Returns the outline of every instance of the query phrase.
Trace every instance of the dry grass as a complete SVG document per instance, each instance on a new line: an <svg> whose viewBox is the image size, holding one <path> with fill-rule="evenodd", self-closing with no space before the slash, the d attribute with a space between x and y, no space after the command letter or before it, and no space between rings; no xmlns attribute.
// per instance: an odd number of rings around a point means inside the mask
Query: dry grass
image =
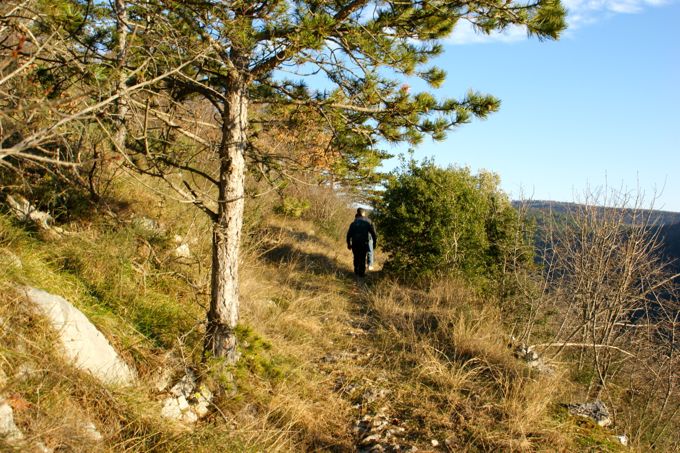
<svg viewBox="0 0 680 453"><path fill-rule="evenodd" d="M358 286L351 275L351 256L337 231L341 215L337 204L323 211L325 193L313 207L334 222L325 229L304 220L285 219L271 214L265 202L250 220L243 253L241 289L242 327L239 332L244 357L232 371L238 388L236 395L220 394L215 411L191 431L182 430L159 417L160 397L151 391L150 381L160 366L170 367L177 373L200 362L202 322L207 301L209 236L208 224L199 217L186 217L186 208L144 193L125 201L117 217L69 226L78 233L58 241L34 237L0 215L0 320L13 327L0 336L0 365L9 378L2 392L14 394L29 402L29 409L17 411L18 425L32 438L67 451L163 452L256 451L279 452L318 451L354 451L357 440L351 429L361 417L383 411L405 430L403 441L427 451L436 438L444 451L576 451L573 423L555 408L562 394L561 375L539 377L513 358L496 302L484 299L460 281L444 281L426 291L403 287L376 273ZM53 346L55 333L9 289L15 284L31 284L66 297L86 313L140 373L140 384L126 391L105 386L63 362ZM186 237L196 258L184 263L173 258L174 233ZM101 444L86 439L78 423L85 419L92 420L106 439ZM165 232L153 233L140 229L131 219L144 215L162 224ZM38 371L26 378L18 372L24 366ZM220 378L207 370L204 377L211 383ZM23 265L15 266L13 254ZM346 210L348 224L352 213Z"/></svg>

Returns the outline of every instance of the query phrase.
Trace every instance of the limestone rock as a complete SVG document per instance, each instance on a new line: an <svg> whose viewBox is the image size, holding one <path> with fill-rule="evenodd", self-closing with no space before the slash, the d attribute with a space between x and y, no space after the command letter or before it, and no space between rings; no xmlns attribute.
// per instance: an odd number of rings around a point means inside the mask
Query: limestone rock
<svg viewBox="0 0 680 453"><path fill-rule="evenodd" d="M356 423L353 431L357 440L357 446L356 450L361 453L384 452L395 452L416 451L415 447L408 445L403 439L406 429L400 425L400 420L390 417L386 414L387 408L382 408L374 415L365 415Z"/></svg>
<svg viewBox="0 0 680 453"><path fill-rule="evenodd" d="M622 446L628 446L629 442L629 438L625 434L623 435L616 435L615 438Z"/></svg>
<svg viewBox="0 0 680 453"><path fill-rule="evenodd" d="M192 370L187 370L187 372L170 390L170 396L165 399L161 411L161 416L187 424L191 424L206 416L209 412L209 407L212 401L213 395L211 391L205 385L201 385L196 392L197 379Z"/></svg>
<svg viewBox="0 0 680 453"><path fill-rule="evenodd" d="M132 220L133 225L140 229L149 232L147 233L158 234L163 233L163 229L161 225L155 220L145 216L137 217Z"/></svg>
<svg viewBox="0 0 680 453"><path fill-rule="evenodd" d="M27 200L23 197L18 195L8 195L6 199L8 205L15 216L22 221L30 221L44 229L50 229L50 225L53 221L53 219L47 212L40 211L36 208Z"/></svg>
<svg viewBox="0 0 680 453"><path fill-rule="evenodd" d="M88 319L85 315L63 298L32 287L23 287L22 289L28 299L36 305L45 316L49 318L53 328L58 331L65 354L77 367L88 371L102 381L110 384L125 385L131 384L135 379L135 372L120 357L105 337Z"/></svg>
<svg viewBox="0 0 680 453"><path fill-rule="evenodd" d="M192 257L192 254L188 244L184 243L181 244L175 248L174 252L173 252L175 257L179 258L183 258L187 259Z"/></svg>
<svg viewBox="0 0 680 453"><path fill-rule="evenodd" d="M600 400L598 399L591 402L567 405L568 410L573 415L592 419L594 421L601 427L606 427L612 424L609 411L605 404Z"/></svg>
<svg viewBox="0 0 680 453"><path fill-rule="evenodd" d="M13 408L2 398L0 398L0 436L2 436L10 443L15 443L24 439L24 435L15 424L13 416Z"/></svg>

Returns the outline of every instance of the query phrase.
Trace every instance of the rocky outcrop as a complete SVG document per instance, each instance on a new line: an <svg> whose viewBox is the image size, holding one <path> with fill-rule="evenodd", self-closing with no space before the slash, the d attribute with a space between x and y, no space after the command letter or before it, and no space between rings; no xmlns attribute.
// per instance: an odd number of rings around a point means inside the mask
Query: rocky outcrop
<svg viewBox="0 0 680 453"><path fill-rule="evenodd" d="M14 421L13 410L9 403L4 398L0 398L0 434L8 443L13 444L23 440L24 436L23 434L16 425Z"/></svg>
<svg viewBox="0 0 680 453"><path fill-rule="evenodd" d="M590 402L575 404L568 404L567 407L568 411L573 415L591 419L600 426L606 427L612 424L609 411L605 404L600 399Z"/></svg>
<svg viewBox="0 0 680 453"><path fill-rule="evenodd" d="M187 373L171 388L169 397L164 399L161 415L169 419L175 420L187 424L194 423L208 414L213 395L206 385L198 385L196 376L191 370L187 370Z"/></svg>
<svg viewBox="0 0 680 453"><path fill-rule="evenodd" d="M84 314L63 298L32 287L22 287L21 290L26 296L50 321L54 329L58 332L65 355L77 367L87 371L105 383L119 385L127 385L135 381L136 373L122 360L106 338L88 319Z"/></svg>

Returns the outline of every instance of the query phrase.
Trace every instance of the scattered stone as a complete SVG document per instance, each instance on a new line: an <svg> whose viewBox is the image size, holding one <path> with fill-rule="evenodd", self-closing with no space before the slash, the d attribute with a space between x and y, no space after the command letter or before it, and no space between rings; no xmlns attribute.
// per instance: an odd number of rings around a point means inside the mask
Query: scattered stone
<svg viewBox="0 0 680 453"><path fill-rule="evenodd" d="M53 328L58 331L65 354L78 368L88 371L102 381L110 384L125 385L131 384L135 380L136 374L120 357L102 333L91 323L85 315L63 298L32 287L23 287L22 290L30 301L36 305L45 316L49 318Z"/></svg>
<svg viewBox="0 0 680 453"><path fill-rule="evenodd" d="M591 419L596 422L599 426L604 427L610 426L612 422L609 411L605 404L600 400L598 399L592 402L576 404L568 404L567 407L570 413L573 415Z"/></svg>
<svg viewBox="0 0 680 453"><path fill-rule="evenodd" d="M370 404L378 400L384 399L390 392L390 390L383 388L376 389L370 388L364 392L362 396L362 400L363 404Z"/></svg>
<svg viewBox="0 0 680 453"><path fill-rule="evenodd" d="M182 416L182 412L180 408L179 401L175 398L168 398L164 400L162 409L161 410L161 415L166 418L177 420L180 420Z"/></svg>
<svg viewBox="0 0 680 453"><path fill-rule="evenodd" d="M161 416L187 424L192 424L204 417L209 413L209 407L213 399L213 395L206 385L201 385L196 392L197 378L192 370L187 370L186 374L169 390L170 396L163 401L163 406L161 412Z"/></svg>
<svg viewBox="0 0 680 453"><path fill-rule="evenodd" d="M535 369L541 373L550 375L554 373L554 368L546 363L531 346L526 346L523 342L517 347L515 349L515 357L525 362L528 367Z"/></svg>
<svg viewBox="0 0 680 453"><path fill-rule="evenodd" d="M398 425L399 419L392 419L386 415L386 408L382 408L374 415L365 415L356 423L353 431L357 440L356 444L358 453L385 452L395 452L416 451L415 447L404 444L400 437L403 436L406 430L402 427Z"/></svg>
<svg viewBox="0 0 680 453"><path fill-rule="evenodd" d="M183 258L187 259L192 257L192 253L191 252L188 244L187 243L183 243L174 249L174 256L178 258Z"/></svg>
<svg viewBox="0 0 680 453"><path fill-rule="evenodd" d="M4 398L0 398L0 436L3 436L8 443L15 443L24 439L24 435L15 424L13 416L13 408L6 402Z"/></svg>
<svg viewBox="0 0 680 453"><path fill-rule="evenodd" d="M161 233L162 229L159 223L155 220L145 216L141 216L143 217L138 217L134 218L132 222L134 226L151 233Z"/></svg>
<svg viewBox="0 0 680 453"><path fill-rule="evenodd" d="M8 206L14 215L21 221L30 221L34 223L39 227L43 229L50 229L50 225L53 221L53 218L48 213L41 211L36 208L25 198L19 195L8 195L6 198Z"/></svg>
<svg viewBox="0 0 680 453"><path fill-rule="evenodd" d="M431 442L430 442L433 447L438 447L439 445L439 441L435 439L432 439Z"/></svg>
<svg viewBox="0 0 680 453"><path fill-rule="evenodd" d="M81 428L84 434L91 440L96 442L100 442L104 439L103 435L99 432L94 423L90 421L85 421L87 422L83 422Z"/></svg>
<svg viewBox="0 0 680 453"><path fill-rule="evenodd" d="M195 396L196 402L193 409L196 414L198 418L202 418L206 416L209 411L209 407L212 401L213 397L213 393L209 390L207 386L201 384L200 390Z"/></svg>
<svg viewBox="0 0 680 453"><path fill-rule="evenodd" d="M629 444L629 440L628 436L624 434L625 435L616 435L615 438L620 444L624 446L628 446Z"/></svg>
<svg viewBox="0 0 680 453"><path fill-rule="evenodd" d="M359 356L357 353L348 352L344 351L337 354L330 353L325 355L319 360L324 363L336 363L340 361L347 360L357 360Z"/></svg>

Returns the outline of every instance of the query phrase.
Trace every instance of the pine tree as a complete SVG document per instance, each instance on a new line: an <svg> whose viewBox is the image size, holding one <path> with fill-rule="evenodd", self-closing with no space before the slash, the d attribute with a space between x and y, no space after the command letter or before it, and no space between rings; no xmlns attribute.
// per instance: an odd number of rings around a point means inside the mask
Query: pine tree
<svg viewBox="0 0 680 453"><path fill-rule="evenodd" d="M213 224L212 292L206 332L206 352L232 360L237 357L234 330L238 321L239 299L239 256L244 200L244 181L249 143L249 108L263 104L299 105L316 111L331 132L334 145L358 164L385 142L418 144L426 134L440 141L453 127L498 110L500 103L495 97L471 92L462 99L440 99L427 92L412 93L405 81L410 77L422 78L433 88L440 86L446 76L442 69L427 66L429 60L443 51L441 40L453 32L459 20L468 20L481 32L489 33L516 24L525 26L529 34L542 39L555 39L565 27L565 12L558 0L538 0L527 3L508 0L473 1L427 0L273 0L269 1L233 0L200 0L182 1L161 0L145 3L146 12L173 24L179 38L165 44L176 60L154 61L155 67L163 70L163 64L182 66L181 72L166 80L164 88L171 91L174 102L206 100L217 113L219 140L211 148L215 161L215 175L205 169L181 167L215 188L215 204L207 203L196 191L192 181L185 181L185 185L194 202L211 217ZM162 148L154 153L169 164L178 163L162 153Z"/></svg>

